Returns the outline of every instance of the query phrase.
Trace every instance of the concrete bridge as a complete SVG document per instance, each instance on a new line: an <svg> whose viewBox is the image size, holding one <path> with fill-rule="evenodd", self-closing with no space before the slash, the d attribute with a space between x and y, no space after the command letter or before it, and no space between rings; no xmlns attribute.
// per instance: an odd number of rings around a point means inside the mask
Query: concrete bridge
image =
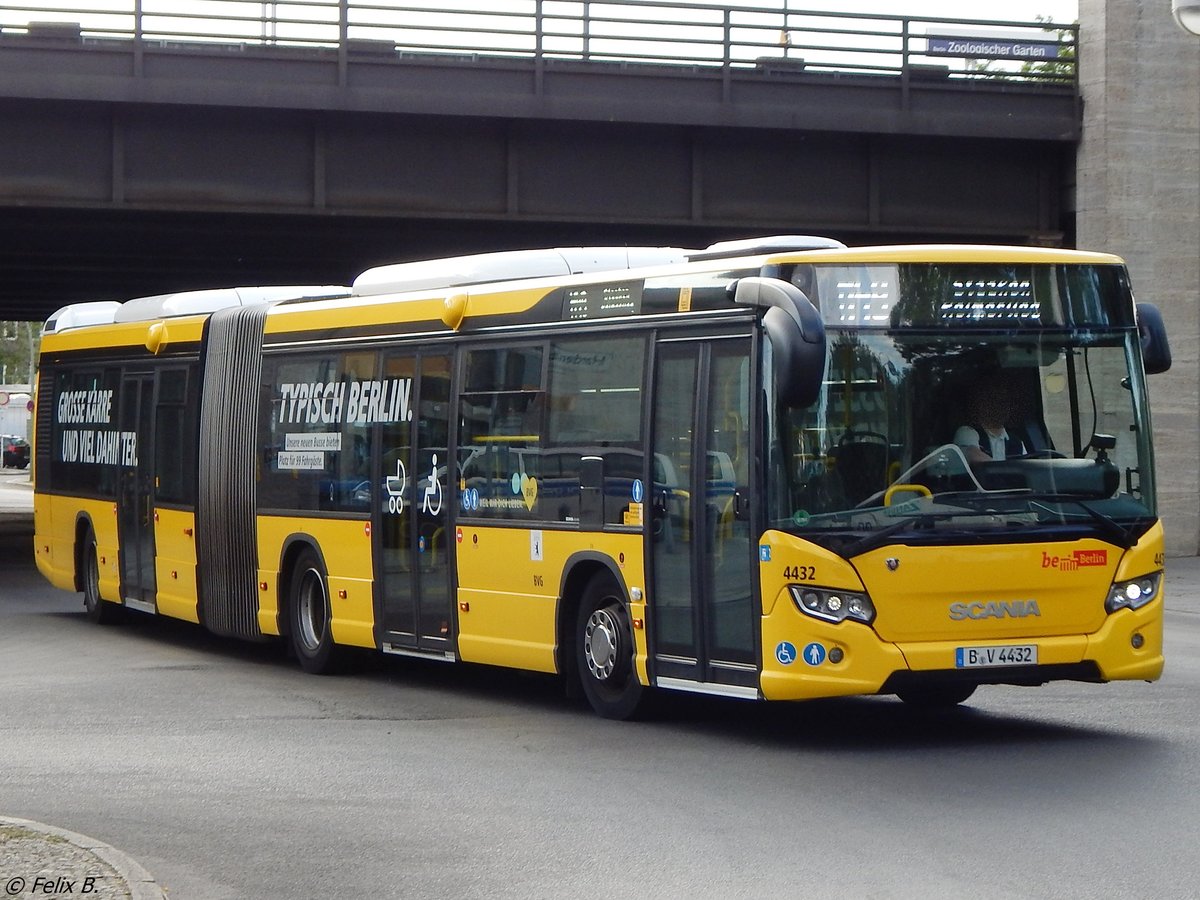
<svg viewBox="0 0 1200 900"><path fill-rule="evenodd" d="M384 10L343 0L305 7L304 21L278 16L216 16L150 15L137 0L112 0L112 15L52 15L46 6L4 7L0 19L0 319L40 319L62 303L231 284L344 282L369 265L436 254L527 246L614 242L701 245L721 238L780 232L823 233L849 242L935 240L1072 243L1075 158L1082 128L1074 26L1049 31L1042 25L772 11L757 5L654 2L509 4L520 11L430 12L414 6Z"/></svg>

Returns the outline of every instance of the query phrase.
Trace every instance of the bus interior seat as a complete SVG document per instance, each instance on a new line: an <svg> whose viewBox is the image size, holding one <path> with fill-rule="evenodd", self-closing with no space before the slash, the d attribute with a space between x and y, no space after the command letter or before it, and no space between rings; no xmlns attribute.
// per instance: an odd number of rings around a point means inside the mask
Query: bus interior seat
<svg viewBox="0 0 1200 900"><path fill-rule="evenodd" d="M842 437L836 447L832 448L831 455L834 461L834 470L841 483L843 492L849 504L857 504L887 487L890 449L885 436L874 432L858 432L848 431Z"/></svg>

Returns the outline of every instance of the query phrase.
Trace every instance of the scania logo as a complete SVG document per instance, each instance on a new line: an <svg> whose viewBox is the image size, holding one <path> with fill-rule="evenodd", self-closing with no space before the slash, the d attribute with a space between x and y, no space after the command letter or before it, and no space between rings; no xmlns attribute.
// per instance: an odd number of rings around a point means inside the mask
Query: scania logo
<svg viewBox="0 0 1200 900"><path fill-rule="evenodd" d="M959 621L967 619L977 620L993 618L998 619L1040 616L1040 610L1036 600L1017 600L1010 601L974 602L970 603L962 602L952 603L949 608L949 616L951 620Z"/></svg>

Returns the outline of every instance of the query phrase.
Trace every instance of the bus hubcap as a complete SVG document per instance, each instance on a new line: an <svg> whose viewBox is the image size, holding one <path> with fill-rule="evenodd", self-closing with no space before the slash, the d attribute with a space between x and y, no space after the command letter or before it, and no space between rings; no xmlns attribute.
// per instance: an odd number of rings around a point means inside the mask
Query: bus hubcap
<svg viewBox="0 0 1200 900"><path fill-rule="evenodd" d="M320 575L312 570L305 573L299 597L299 607L298 623L303 644L312 651L319 647L324 634L326 616L325 597Z"/></svg>
<svg viewBox="0 0 1200 900"><path fill-rule="evenodd" d="M589 669L595 678L602 681L609 679L612 675L618 658L620 646L620 631L616 620L608 609L593 611L587 623L584 642L584 656Z"/></svg>

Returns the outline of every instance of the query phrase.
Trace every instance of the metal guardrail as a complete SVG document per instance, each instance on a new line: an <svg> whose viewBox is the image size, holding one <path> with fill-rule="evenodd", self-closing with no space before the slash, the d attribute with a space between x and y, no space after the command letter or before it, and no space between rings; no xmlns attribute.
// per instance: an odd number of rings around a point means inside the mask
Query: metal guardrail
<svg viewBox="0 0 1200 900"><path fill-rule="evenodd" d="M1077 88L1078 25L825 12L790 8L793 0L742 4L656 0L494 0L414 0L402 6L371 0L186 0L65 0L61 2L0 6L0 46L15 40L101 44L120 39L167 47L199 43L255 47L334 48L342 60L368 55L374 58L449 55L457 62L510 58L688 66L760 71L766 74L813 72L1057 84Z"/></svg>

